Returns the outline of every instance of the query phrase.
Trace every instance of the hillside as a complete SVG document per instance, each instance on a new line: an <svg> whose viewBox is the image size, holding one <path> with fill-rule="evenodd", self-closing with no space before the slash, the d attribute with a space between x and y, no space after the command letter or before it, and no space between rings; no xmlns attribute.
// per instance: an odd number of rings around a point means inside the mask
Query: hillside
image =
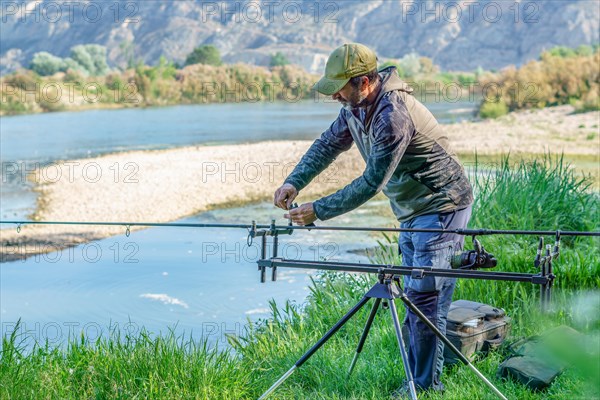
<svg viewBox="0 0 600 400"><path fill-rule="evenodd" d="M319 72L331 50L344 42L355 41L362 42L375 48L381 58L399 58L412 52L429 57L445 70L497 69L510 64L520 64L538 57L541 51L559 45L572 47L600 42L600 9L596 0L558 1L403 1L375 0L367 1L291 1L263 2L246 0L213 2L189 0L167 2L157 1L109 1L56 2L47 0L38 2L2 2L1 14L0 73L10 72L21 66L28 66L33 53L44 51L66 58L71 47L78 44L95 43L108 46L110 65L120 67L141 60L148 64L156 64L160 56L181 63L194 47L204 44L213 44L219 48L226 63L242 62L268 66L271 55L281 51L290 60L311 72Z"/></svg>

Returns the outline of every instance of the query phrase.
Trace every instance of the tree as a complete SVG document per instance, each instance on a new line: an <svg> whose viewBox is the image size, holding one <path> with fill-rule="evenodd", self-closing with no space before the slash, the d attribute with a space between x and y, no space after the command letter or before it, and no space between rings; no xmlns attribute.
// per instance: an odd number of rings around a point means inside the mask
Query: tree
<svg viewBox="0 0 600 400"><path fill-rule="evenodd" d="M89 44L85 45L78 45L71 48L70 58L74 60L78 64L82 66L87 73L93 76L98 76L105 75L109 70L107 62L107 50L105 46L93 44Z"/></svg>
<svg viewBox="0 0 600 400"><path fill-rule="evenodd" d="M39 52L34 54L30 65L30 69L37 73L38 75L43 76L47 76L52 75L57 72L64 70L64 61L59 57L57 57L47 52Z"/></svg>
<svg viewBox="0 0 600 400"><path fill-rule="evenodd" d="M270 65L272 67L280 66L284 66L290 64L290 62L284 54L280 52L277 52L277 53L271 56Z"/></svg>
<svg viewBox="0 0 600 400"><path fill-rule="evenodd" d="M133 42L129 41L124 41L120 43L119 47L121 51L122 57L124 57L126 61L127 65L127 68L131 68L135 67L135 63L134 56L135 48Z"/></svg>
<svg viewBox="0 0 600 400"><path fill-rule="evenodd" d="M399 64L403 71L406 77L413 77L417 75L420 71L421 67L421 63L420 63L418 54L413 52L405 55L400 61L399 59Z"/></svg>
<svg viewBox="0 0 600 400"><path fill-rule="evenodd" d="M203 45L196 48L186 57L185 65L200 64L206 64L210 65L219 66L222 64L220 53L216 47L212 45Z"/></svg>
<svg viewBox="0 0 600 400"><path fill-rule="evenodd" d="M427 57L420 57L419 60L420 68L419 72L425 74L434 74L438 72L439 68L434 64L432 59Z"/></svg>

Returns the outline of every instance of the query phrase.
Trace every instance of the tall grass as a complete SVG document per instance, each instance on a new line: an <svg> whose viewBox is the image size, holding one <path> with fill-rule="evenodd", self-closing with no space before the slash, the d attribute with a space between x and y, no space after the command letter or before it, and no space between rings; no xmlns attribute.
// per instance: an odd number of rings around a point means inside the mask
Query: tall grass
<svg viewBox="0 0 600 400"><path fill-rule="evenodd" d="M143 331L133 336L112 328L109 335L94 342L83 339L70 342L64 351L44 343L35 345L32 350L25 352L21 342L24 338L15 333L21 331L17 325L12 335L4 337L0 361L0 399L46 399L120 398L124 399L139 398L245 398L248 394L247 387L248 377L236 366L237 362L230 350L220 351L208 347L206 342L196 342L183 336L177 336L172 332L162 337L153 337L149 332Z"/></svg>
<svg viewBox="0 0 600 400"><path fill-rule="evenodd" d="M356 303L374 282L373 276L330 273L323 273L313 282L308 300L304 305L271 303L271 318L253 325L243 337L230 337L231 350L220 351L173 334L155 338L146 331L133 337L116 332L94 343L72 342L65 351L42 344L26 352L16 334L4 338L0 360L0 399L74 398L255 399L285 372L352 306ZM555 301L553 310L547 314L539 313L538 290L531 284L466 280L459 280L454 298L472 299L504 307L513 319L513 337L529 335L558 324L571 324L596 339L587 351L585 361L566 371L546 392L533 392L514 382L500 380L494 376L504 354L496 351L475 364L508 398L529 399L586 399L600 396L598 361L598 329L600 325L597 311L586 314L587 322L583 325L572 302L577 290L597 290L600 281L598 239L580 238L564 241L560 258L556 263ZM547 159L537 162L520 164L510 169L507 159L496 167L483 170L480 165L475 172L474 186L478 196L471 226L497 229L576 230L598 229L598 195L588 191L587 180L578 178L560 159ZM352 377L345 375L370 309L365 307L275 392L273 399L384 399L398 386L404 375L389 312L379 312ZM481 238L484 245L499 258L498 270L532 272L537 237L489 236ZM445 370L444 381L447 389L443 399L494 399L494 395L465 367L458 365ZM394 259L395 237L384 238L375 261ZM422 399L441 399L438 394L424 394Z"/></svg>

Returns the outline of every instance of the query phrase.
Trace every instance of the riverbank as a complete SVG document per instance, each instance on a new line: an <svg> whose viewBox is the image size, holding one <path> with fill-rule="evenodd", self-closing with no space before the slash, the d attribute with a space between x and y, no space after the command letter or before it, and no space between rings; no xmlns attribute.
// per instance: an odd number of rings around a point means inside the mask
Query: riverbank
<svg viewBox="0 0 600 400"><path fill-rule="evenodd" d="M37 209L33 217L37 221L78 221L169 222L210 209L261 201L269 201L273 193L310 145L312 141L271 141L259 143L211 146L195 146L156 151L141 151L117 153L95 158L58 162L39 170L33 175L39 195ZM475 152L479 155L560 153L597 159L600 154L599 130L600 112L574 114L570 105L552 108L513 113L499 119L446 125L445 129L457 153L471 155ZM19 233L12 227L0 230L0 260L7 261L71 246L125 232L125 227L29 225L22 227ZM355 148L341 156L302 193L297 201L306 202L335 191L359 176L365 165Z"/></svg>
<svg viewBox="0 0 600 400"><path fill-rule="evenodd" d="M43 326L42 332L56 332L63 314L73 335L67 347L56 347L51 340L40 340L39 328L32 330L26 318L19 324L7 327L0 378L0 398L20 398L23 392L36 398L75 397L127 398L132 397L171 399L189 398L204 399L222 398L255 399L263 393L350 308L355 305L376 280L374 275L325 273L312 281L306 302L269 302L269 317L244 325L244 329L232 330L230 326L212 324L210 334L196 321L192 331L212 335L216 328L226 346L216 346L192 337L189 330L181 333L168 329L153 330L131 324L119 325L118 311L110 310L111 325L102 337L80 328L69 306L57 315L49 314L54 322ZM539 309L539 288L531 283L494 280L461 279L456 286L453 299L475 300L505 310L512 322L507 343L546 332L557 325L568 325L581 333L548 342L544 356L566 361L567 367L544 392L533 392L524 385L497 377L498 366L506 357L505 352L492 349L473 360L475 367L509 399L595 399L600 395L598 296L600 261L597 238L581 237L562 240L559 258L553 262L554 281L551 308L542 314ZM552 230L558 226L571 230L597 230L598 202L564 165L545 162L537 165L522 163L511 169L506 165L492 172L474 177L473 184L480 195L472 216L475 226L502 229ZM335 379L352 361L354 347L361 335L370 308L362 307L351 321L310 359L306 366L277 389L275 397L289 399L385 399L397 388L403 377L393 326L383 314L376 318L353 374L343 379ZM497 272L532 273L537 237L492 235L481 238L486 248L498 258ZM444 370L445 398L456 399L491 398L492 394L465 366L458 365ZM180 266L183 280L176 287L191 286L197 293L204 283L201 276L212 276L216 271L206 270L201 275L192 275L205 265ZM219 308L228 308L222 282L213 284ZM103 297L113 296L112 290L87 293L88 301L102 302ZM387 264L389 259L380 247L373 261ZM37 332L36 345L31 351L22 344ZM280 279L262 288L268 292L286 283ZM69 266L73 273L62 279L69 280L86 273ZM135 265L135 274L148 274L147 265ZM238 274L231 274L227 268L219 268L229 278L244 279ZM439 399L439 395L423 393L421 400ZM72 302L73 308L89 311L80 302ZM138 318L129 301L124 307ZM404 319L404 307L398 307L399 319ZM242 290L235 296L249 302ZM154 313L149 320L160 319L160 313ZM123 286L130 287L132 282L125 280ZM197 312L191 302L189 312ZM120 263L114 270L126 269ZM125 278L117 272L116 281Z"/></svg>

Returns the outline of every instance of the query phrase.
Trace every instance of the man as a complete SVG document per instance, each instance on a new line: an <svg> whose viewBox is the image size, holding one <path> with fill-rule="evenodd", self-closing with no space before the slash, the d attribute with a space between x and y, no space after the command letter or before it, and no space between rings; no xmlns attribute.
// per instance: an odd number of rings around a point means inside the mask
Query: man
<svg viewBox="0 0 600 400"><path fill-rule="evenodd" d="M306 225L317 220L327 220L345 213L361 205L382 190L389 199L392 209L402 228L419 228L452 229L465 228L470 217L473 198L471 186L441 127L431 113L411 95L412 89L400 79L394 67L389 67L378 72L375 52L363 45L354 43L341 46L332 53L327 62L324 75L315 86L316 90L339 101L343 106L336 120L312 145L273 197L275 205L290 212L284 215L298 225ZM420 390L444 390L440 379L443 363L443 343L409 310L404 323L409 335L409 364L415 383ZM290 210L291 204L301 190L342 152L349 149L355 143L367 164L363 174L338 192ZM462 249L463 236L453 234L401 232L399 239L399 248L405 266L433 266L439 268L450 268L448 256L455 251ZM455 283L455 279L430 277L415 280L405 276L404 289L411 301L445 333L447 315Z"/></svg>

